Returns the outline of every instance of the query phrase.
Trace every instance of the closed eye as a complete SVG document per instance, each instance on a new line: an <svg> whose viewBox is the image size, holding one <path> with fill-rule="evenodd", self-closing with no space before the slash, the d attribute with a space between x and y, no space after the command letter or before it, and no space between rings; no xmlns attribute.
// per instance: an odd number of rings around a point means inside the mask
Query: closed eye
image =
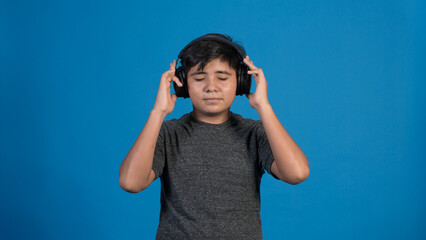
<svg viewBox="0 0 426 240"><path fill-rule="evenodd" d="M203 78L199 79L195 78L193 79L196 81L201 81L205 79ZM229 78L217 78L220 80L224 81L228 79Z"/></svg>

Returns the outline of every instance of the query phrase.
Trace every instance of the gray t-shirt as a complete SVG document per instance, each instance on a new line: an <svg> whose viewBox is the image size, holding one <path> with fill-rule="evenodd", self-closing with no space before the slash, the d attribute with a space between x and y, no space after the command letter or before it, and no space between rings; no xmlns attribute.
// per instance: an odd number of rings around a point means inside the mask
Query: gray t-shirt
<svg viewBox="0 0 426 240"><path fill-rule="evenodd" d="M240 115L231 112L231 117L226 122L219 124L210 124L196 120L189 112L178 119L174 119L163 122L157 141L154 156L153 167L156 177L161 179L161 206L160 217L156 239L262 239L262 231L260 213L260 182L265 170L275 178L279 179L271 173L271 165L274 160L267 137L262 124L260 120L245 119Z"/></svg>

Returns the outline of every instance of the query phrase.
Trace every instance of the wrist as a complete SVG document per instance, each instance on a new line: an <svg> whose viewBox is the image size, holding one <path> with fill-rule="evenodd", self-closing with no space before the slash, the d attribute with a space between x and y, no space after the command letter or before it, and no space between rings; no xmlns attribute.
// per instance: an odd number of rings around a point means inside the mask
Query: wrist
<svg viewBox="0 0 426 240"><path fill-rule="evenodd" d="M169 114L164 111L154 108L153 108L150 113L151 116L154 116L162 119L162 120L166 119L164 118Z"/></svg>
<svg viewBox="0 0 426 240"><path fill-rule="evenodd" d="M259 104L255 106L255 109L257 112L266 110L267 109L271 108L271 106L269 102L267 100L266 102Z"/></svg>
<svg viewBox="0 0 426 240"><path fill-rule="evenodd" d="M272 111L272 107L269 103L268 101L267 103L261 104L259 105L255 108L259 115L261 117L271 111Z"/></svg>

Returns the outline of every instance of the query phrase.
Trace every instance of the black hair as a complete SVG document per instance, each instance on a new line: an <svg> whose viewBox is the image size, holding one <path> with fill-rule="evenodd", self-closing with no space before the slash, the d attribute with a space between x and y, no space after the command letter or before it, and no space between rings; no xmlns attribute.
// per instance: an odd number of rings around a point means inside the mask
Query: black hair
<svg viewBox="0 0 426 240"><path fill-rule="evenodd" d="M189 47L182 53L181 62L182 67L185 75L186 76L191 68L199 63L197 70L200 71L211 61L219 58L222 61L227 61L230 67L234 69L237 75L238 80L238 69L242 61L241 57L235 49L227 44L217 41L209 39L205 39L195 43ZM208 35L214 35L225 39L233 42L232 38L229 35L213 33ZM241 50L245 56L246 52L241 44L234 42Z"/></svg>

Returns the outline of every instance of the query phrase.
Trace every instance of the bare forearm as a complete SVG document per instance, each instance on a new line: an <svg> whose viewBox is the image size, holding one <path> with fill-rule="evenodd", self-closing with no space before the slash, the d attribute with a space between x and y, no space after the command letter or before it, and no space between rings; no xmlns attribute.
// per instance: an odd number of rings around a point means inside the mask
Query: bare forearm
<svg viewBox="0 0 426 240"><path fill-rule="evenodd" d="M245 64L247 64L250 69L248 73L253 75L256 82L256 90L254 94L247 94L251 106L256 109L260 117L266 133L274 157L274 161L271 167L271 171L279 177L280 179L289 183L298 183L305 180L309 174L309 168L307 159L305 155L283 127L273 111L268 99L267 88L267 83L262 69L255 66L247 55L243 60Z"/></svg>
<svg viewBox="0 0 426 240"><path fill-rule="evenodd" d="M257 109L269 141L274 158L276 164L282 180L294 181L294 179L306 179L309 174L309 166L307 158L303 152L287 132L280 122L270 105L268 104Z"/></svg>
<svg viewBox="0 0 426 240"><path fill-rule="evenodd" d="M123 161L119 171L119 182L121 187L128 189L142 189L147 187L152 167L154 154L156 143L162 123L167 114L161 113L163 112L152 110L144 127L130 150Z"/></svg>

